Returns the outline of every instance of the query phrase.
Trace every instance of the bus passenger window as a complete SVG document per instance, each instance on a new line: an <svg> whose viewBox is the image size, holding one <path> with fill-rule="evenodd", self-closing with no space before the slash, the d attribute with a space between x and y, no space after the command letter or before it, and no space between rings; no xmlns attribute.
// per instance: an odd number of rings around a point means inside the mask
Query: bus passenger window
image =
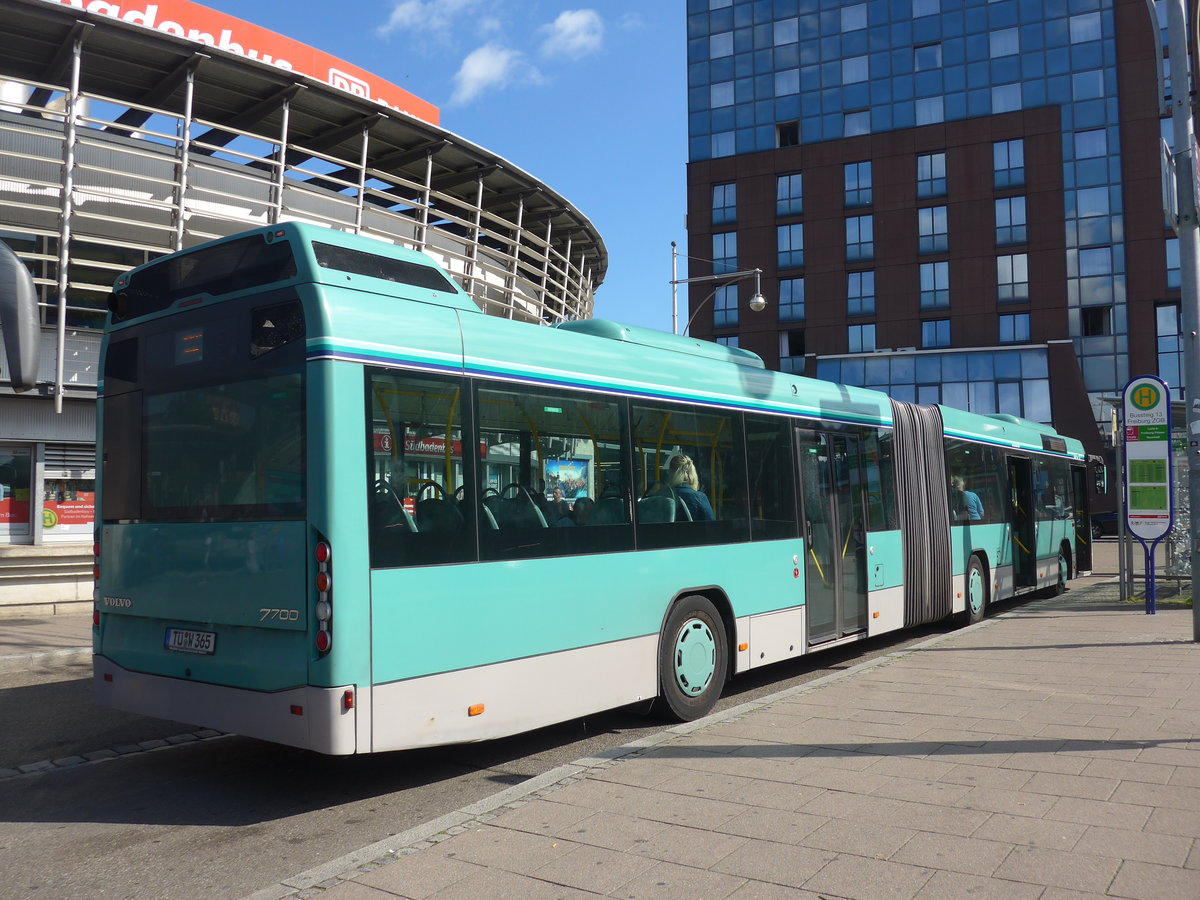
<svg viewBox="0 0 1200 900"><path fill-rule="evenodd" d="M632 549L632 538L627 501L623 424L621 403L602 396L539 388L481 385L478 391L478 418L481 465L478 477L483 507L481 550L484 559L512 559Z"/></svg>
<svg viewBox="0 0 1200 900"><path fill-rule="evenodd" d="M746 473L742 451L741 420L739 415L686 406L634 406L632 410L636 473L638 548L698 545L748 540L749 536L748 503Z"/></svg>
<svg viewBox="0 0 1200 900"><path fill-rule="evenodd" d="M1003 463L998 452L995 448L959 439L946 439L946 455L947 485L951 524L963 525L984 524L1004 521L1005 486L1002 482Z"/></svg>
<svg viewBox="0 0 1200 900"><path fill-rule="evenodd" d="M752 540L767 540L793 537L797 535L797 523L794 481L794 462L791 439L792 426L790 420L770 417L747 416L745 422L749 492L751 535Z"/></svg>
<svg viewBox="0 0 1200 900"><path fill-rule="evenodd" d="M388 567L460 562L475 558L473 494L467 474L474 466L462 428L463 380L372 369L368 383L371 414L368 439L368 505L372 567Z"/></svg>

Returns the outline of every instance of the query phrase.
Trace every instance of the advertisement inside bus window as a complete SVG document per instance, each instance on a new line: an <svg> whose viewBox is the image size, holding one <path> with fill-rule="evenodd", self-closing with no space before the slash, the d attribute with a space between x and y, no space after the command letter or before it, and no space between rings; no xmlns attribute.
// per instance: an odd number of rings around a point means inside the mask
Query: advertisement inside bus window
<svg viewBox="0 0 1200 900"><path fill-rule="evenodd" d="M0 535L23 535L29 533L30 513L30 489L32 450L28 448L0 447Z"/></svg>

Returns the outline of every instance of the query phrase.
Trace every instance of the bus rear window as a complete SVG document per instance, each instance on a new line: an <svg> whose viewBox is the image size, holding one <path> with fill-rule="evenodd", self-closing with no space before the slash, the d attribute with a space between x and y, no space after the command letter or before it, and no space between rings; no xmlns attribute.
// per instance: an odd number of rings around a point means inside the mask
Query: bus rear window
<svg viewBox="0 0 1200 900"><path fill-rule="evenodd" d="M455 286L436 268L409 261L379 255L314 241L312 245L317 262L322 267L359 275L367 276L442 292L457 293Z"/></svg>
<svg viewBox="0 0 1200 900"><path fill-rule="evenodd" d="M172 257L134 273L127 287L114 293L109 300L113 321L118 322L166 309L177 300L206 293L217 296L290 279L296 276L297 268L290 244L286 241L267 243L261 234L253 235Z"/></svg>
<svg viewBox="0 0 1200 900"><path fill-rule="evenodd" d="M298 372L145 396L143 416L144 440L144 517L153 520L196 521L295 518L304 515L304 405L302 375Z"/></svg>

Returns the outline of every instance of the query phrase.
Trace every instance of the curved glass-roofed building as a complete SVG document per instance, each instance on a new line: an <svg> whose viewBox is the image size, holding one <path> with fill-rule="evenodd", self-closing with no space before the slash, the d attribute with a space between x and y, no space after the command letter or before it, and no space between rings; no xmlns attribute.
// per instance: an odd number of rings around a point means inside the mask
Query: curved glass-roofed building
<svg viewBox="0 0 1200 900"><path fill-rule="evenodd" d="M496 154L438 126L438 109L370 73L272 32L185 0L90 3L86 0L0 0L0 234L32 271L42 310L43 341L38 389L20 397L9 389L6 359L0 365L0 545L91 540L91 516L84 514L94 470L94 402L98 351L107 294L116 274L165 253L252 227L284 220L304 220L368 235L425 252L451 271L485 313L547 324L592 316L594 289L604 280L608 254L592 222L555 190Z"/></svg>

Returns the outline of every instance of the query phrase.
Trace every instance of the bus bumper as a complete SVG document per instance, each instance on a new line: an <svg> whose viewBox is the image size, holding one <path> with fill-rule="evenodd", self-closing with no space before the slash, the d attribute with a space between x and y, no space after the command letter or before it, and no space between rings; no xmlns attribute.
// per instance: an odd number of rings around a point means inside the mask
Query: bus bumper
<svg viewBox="0 0 1200 900"><path fill-rule="evenodd" d="M275 692L264 692L196 682L127 670L103 655L93 655L95 697L98 704L134 713L193 724L208 728L312 750L331 755L347 755L356 753L356 701L347 708L346 694L353 686L325 688L307 686Z"/></svg>

